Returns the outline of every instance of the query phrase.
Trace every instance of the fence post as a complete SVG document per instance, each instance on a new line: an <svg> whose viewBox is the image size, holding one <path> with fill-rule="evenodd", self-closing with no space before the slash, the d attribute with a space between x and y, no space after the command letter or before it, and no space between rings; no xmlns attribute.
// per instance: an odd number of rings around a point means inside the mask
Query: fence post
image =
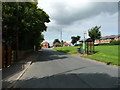
<svg viewBox="0 0 120 90"><path fill-rule="evenodd" d="M4 68L5 64L5 46L2 46L2 68Z"/></svg>
<svg viewBox="0 0 120 90"><path fill-rule="evenodd" d="M11 63L11 57L12 53L11 50L11 46L8 46L8 52L7 50L8 56L8 63L7 65L8 67Z"/></svg>
<svg viewBox="0 0 120 90"><path fill-rule="evenodd" d="M0 69L2 69L2 45L0 45Z"/></svg>

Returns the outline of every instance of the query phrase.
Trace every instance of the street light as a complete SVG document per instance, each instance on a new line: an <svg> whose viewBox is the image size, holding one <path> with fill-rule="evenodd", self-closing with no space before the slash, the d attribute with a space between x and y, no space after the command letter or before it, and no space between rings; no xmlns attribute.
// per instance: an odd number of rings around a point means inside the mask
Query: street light
<svg viewBox="0 0 120 90"><path fill-rule="evenodd" d="M84 35L83 46L83 54L85 54L85 34L87 34L84 30Z"/></svg>

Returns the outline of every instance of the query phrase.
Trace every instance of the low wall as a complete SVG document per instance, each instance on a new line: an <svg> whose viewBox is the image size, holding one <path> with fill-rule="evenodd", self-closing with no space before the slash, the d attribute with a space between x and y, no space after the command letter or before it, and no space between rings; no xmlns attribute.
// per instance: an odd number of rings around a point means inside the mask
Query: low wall
<svg viewBox="0 0 120 90"><path fill-rule="evenodd" d="M2 46L0 46L0 70L2 67Z"/></svg>
<svg viewBox="0 0 120 90"><path fill-rule="evenodd" d="M18 60L24 59L25 58L34 51L32 50L23 50L25 51L21 50L23 51L18 51Z"/></svg>

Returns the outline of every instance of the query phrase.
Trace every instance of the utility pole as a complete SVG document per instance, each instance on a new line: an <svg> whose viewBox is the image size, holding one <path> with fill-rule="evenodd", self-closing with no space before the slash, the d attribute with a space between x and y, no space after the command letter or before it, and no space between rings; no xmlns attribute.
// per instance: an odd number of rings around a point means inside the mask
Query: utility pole
<svg viewBox="0 0 120 90"><path fill-rule="evenodd" d="M62 40L62 28L60 32L61 38L61 42Z"/></svg>
<svg viewBox="0 0 120 90"><path fill-rule="evenodd" d="M62 29L58 28L60 29L58 30L60 33L60 37L61 47L62 45L62 32L63 34Z"/></svg>
<svg viewBox="0 0 120 90"><path fill-rule="evenodd" d="M61 46L63 46L62 37L62 33L63 33L62 30L62 28L60 32L61 32L60 35L61 33Z"/></svg>

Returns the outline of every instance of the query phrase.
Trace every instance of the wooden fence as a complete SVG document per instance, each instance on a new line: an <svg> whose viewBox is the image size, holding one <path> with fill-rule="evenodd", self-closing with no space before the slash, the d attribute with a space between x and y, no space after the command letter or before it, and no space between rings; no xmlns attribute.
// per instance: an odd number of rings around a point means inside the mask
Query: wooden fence
<svg viewBox="0 0 120 90"><path fill-rule="evenodd" d="M11 46L2 46L2 68L4 68L10 66L12 61L12 51Z"/></svg>
<svg viewBox="0 0 120 90"><path fill-rule="evenodd" d="M2 45L0 45L0 70L2 67Z"/></svg>

